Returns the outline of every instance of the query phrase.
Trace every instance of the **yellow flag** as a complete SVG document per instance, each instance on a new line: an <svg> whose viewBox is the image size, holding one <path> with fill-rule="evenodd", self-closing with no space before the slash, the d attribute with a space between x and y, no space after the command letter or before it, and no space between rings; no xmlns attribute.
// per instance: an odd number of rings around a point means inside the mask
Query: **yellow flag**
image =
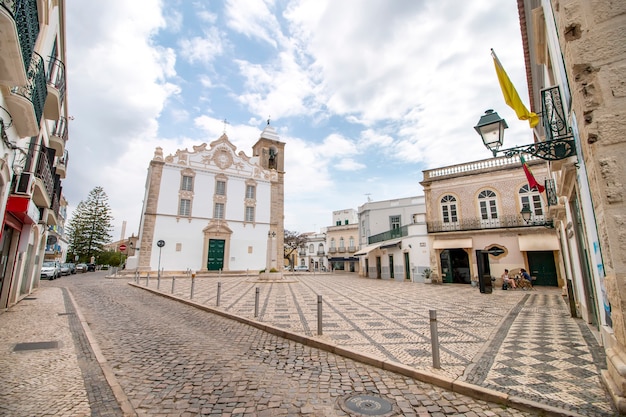
<svg viewBox="0 0 626 417"><path fill-rule="evenodd" d="M529 120L530 128L534 128L539 122L539 118L537 114L528 110L521 100L516 90L492 48L491 51L497 75L506 104L510 106L513 109L520 120Z"/></svg>

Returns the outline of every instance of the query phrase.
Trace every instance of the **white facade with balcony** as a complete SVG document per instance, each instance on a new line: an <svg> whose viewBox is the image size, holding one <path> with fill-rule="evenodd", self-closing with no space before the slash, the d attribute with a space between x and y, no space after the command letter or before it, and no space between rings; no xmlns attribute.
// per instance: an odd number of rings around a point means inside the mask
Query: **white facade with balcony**
<svg viewBox="0 0 626 417"><path fill-rule="evenodd" d="M411 197L365 203L358 208L359 228L359 242L360 248L354 255L360 259L360 275L371 278L405 280L419 282L423 280L422 273L430 266L429 259L429 247L426 226L426 209L424 196Z"/></svg>

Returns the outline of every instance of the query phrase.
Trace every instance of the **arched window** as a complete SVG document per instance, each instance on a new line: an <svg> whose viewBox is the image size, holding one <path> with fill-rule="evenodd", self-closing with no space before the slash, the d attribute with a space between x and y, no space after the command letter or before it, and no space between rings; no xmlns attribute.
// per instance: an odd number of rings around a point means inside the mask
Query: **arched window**
<svg viewBox="0 0 626 417"><path fill-rule="evenodd" d="M480 192L478 197L480 210L481 220L489 220L498 218L497 205L497 197L495 193L491 190L484 190Z"/></svg>
<svg viewBox="0 0 626 417"><path fill-rule="evenodd" d="M335 238L333 237L332 239L331 237L330 244L331 249L334 249L335 247Z"/></svg>
<svg viewBox="0 0 626 417"><path fill-rule="evenodd" d="M441 200L442 220L444 224L449 223L457 223L458 221L456 197L449 195L445 195Z"/></svg>
<svg viewBox="0 0 626 417"><path fill-rule="evenodd" d="M340 248L344 248L345 246L344 242L344 238L342 236L339 241L339 246Z"/></svg>
<svg viewBox="0 0 626 417"><path fill-rule="evenodd" d="M532 220L535 221L544 221L544 213L543 204L542 200L541 195L537 190L532 189L526 184L519 189L520 207L528 206L531 211L533 215Z"/></svg>
<svg viewBox="0 0 626 417"><path fill-rule="evenodd" d="M314 245L311 243L309 246L309 253L314 253Z"/></svg>

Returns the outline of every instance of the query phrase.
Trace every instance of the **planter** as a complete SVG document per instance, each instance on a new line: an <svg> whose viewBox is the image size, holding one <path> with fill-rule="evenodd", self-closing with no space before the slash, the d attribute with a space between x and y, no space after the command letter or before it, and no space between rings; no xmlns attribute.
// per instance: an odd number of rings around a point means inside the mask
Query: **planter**
<svg viewBox="0 0 626 417"><path fill-rule="evenodd" d="M424 278L424 283L428 284L432 284L432 279L430 278Z"/></svg>

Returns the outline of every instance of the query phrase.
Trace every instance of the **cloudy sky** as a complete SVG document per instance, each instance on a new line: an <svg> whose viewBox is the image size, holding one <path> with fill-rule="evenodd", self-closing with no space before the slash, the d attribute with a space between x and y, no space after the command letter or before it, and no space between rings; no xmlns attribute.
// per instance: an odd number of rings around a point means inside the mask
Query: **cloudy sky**
<svg viewBox="0 0 626 417"><path fill-rule="evenodd" d="M109 0L105 2L67 0L67 33L68 102L72 118L67 148L70 154L64 192L72 210L96 185L105 188L115 219L113 237L119 239L126 220L126 236L138 232L147 168L157 145L167 154L215 140L225 131L237 149L249 155L269 116L286 147L285 228L301 232L316 231L332 224L332 211L362 206L370 197L373 201L421 195L422 170L491 157L472 128L486 109L494 108L508 123L506 147L531 142L531 130L503 102L489 50L494 48L522 98L529 104L516 0L216 0Z"/></svg>

